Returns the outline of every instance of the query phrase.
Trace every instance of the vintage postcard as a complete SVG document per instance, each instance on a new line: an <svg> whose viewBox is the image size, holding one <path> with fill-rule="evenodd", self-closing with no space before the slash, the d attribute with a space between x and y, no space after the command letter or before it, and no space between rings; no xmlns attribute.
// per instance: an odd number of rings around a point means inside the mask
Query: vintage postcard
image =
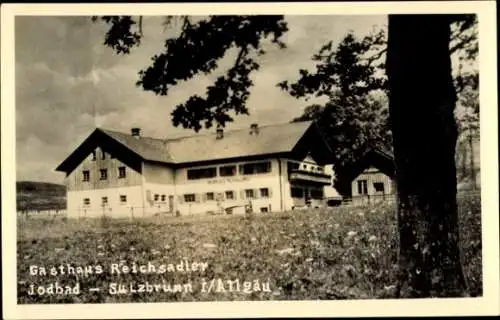
<svg viewBox="0 0 500 320"><path fill-rule="evenodd" d="M3 303L5 319L62 319L83 318L339 316L482 315L499 314L499 250L496 32L495 3L486 1L434 2L400 2L383 3L235 3L95 5L87 4L14 4L2 6L2 106L1 110Z"/></svg>

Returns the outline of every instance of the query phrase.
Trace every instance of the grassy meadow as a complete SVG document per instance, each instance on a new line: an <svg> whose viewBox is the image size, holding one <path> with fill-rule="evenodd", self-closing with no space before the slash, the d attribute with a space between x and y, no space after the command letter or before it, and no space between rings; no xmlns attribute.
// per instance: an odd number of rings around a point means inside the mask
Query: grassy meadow
<svg viewBox="0 0 500 320"><path fill-rule="evenodd" d="M323 300L393 298L395 293L397 252L397 231L395 223L395 208L391 205L381 205L366 207L347 207L295 212L257 214L251 219L240 216L208 216L158 217L129 220L89 219L83 220L55 217L18 219L17 240L18 303L93 303L244 300ZM461 246L464 269L472 296L482 295L481 266L481 222L479 197L459 200L461 231ZM162 264L177 263L183 259L208 264L203 272L168 272L161 274L109 274L112 263L134 264ZM193 292L167 292L110 294L108 285L113 282L138 284L145 283L193 283ZM100 274L79 275L35 276L29 273L30 266L58 266L62 264L77 266L101 265L104 271ZM31 284L45 286L56 281L63 285L80 284L81 293L77 295L30 295L28 289ZM213 290L207 293L201 290L203 281L210 284L210 279L217 279L259 282L252 292L237 290ZM262 283L268 283L268 290L263 290ZM100 288L92 293L89 288Z"/></svg>

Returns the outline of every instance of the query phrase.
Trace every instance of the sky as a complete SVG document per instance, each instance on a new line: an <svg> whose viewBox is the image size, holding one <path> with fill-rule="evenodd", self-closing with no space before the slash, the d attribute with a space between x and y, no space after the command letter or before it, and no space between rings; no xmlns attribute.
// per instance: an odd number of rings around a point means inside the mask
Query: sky
<svg viewBox="0 0 500 320"><path fill-rule="evenodd" d="M18 16L15 21L16 97L16 177L18 181L26 180L62 183L64 175L54 170L97 126L128 133L132 127L140 127L142 135L162 138L194 134L191 130L173 127L170 114L174 107L194 94L203 94L216 76L225 70L234 59L230 55L221 61L219 69L211 76L197 76L172 88L167 96L156 96L135 86L139 71L148 66L154 54L161 52L164 41L177 33L176 24L165 30L160 17L147 17L144 21L144 38L139 48L134 49L130 55L118 55L103 44L106 25L92 23L89 17ZM360 36L366 35L376 28L386 28L386 16L286 16L289 30L283 38L288 48L279 50L276 46L266 45L267 52L259 61L262 67L251 75L254 83L247 105L250 115L237 116L234 122L226 126L226 130L245 127L254 122L264 124L287 122L299 115L310 102L295 99L275 86L282 80L298 80L298 70L302 68L315 69L311 57L322 45L331 40L335 45L350 31Z"/></svg>

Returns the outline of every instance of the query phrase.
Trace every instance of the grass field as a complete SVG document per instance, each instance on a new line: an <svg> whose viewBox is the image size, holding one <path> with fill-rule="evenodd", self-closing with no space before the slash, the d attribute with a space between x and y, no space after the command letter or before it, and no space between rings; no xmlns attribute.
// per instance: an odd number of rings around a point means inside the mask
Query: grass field
<svg viewBox="0 0 500 320"><path fill-rule="evenodd" d="M18 281L18 303L79 303L248 300L316 300L390 298L394 296L396 277L397 231L395 227L395 211L393 206L381 206L366 208L345 207L326 210L260 214L250 219L240 216L169 217L129 220L113 220L103 219L75 220L62 218L32 218L18 220L17 263ZM476 297L482 295L481 268L481 223L479 198L460 200L461 245L464 268L471 294ZM109 274L112 263L166 265L180 262L184 257L193 262L203 262L208 266L204 272L166 272L162 274ZM114 282L137 285L145 283L193 283L192 291L115 294L109 294L109 284ZM50 267L68 264L75 266L101 265L104 271L100 274L81 275L33 276L28 272L31 265ZM73 295L28 295L29 284L46 286L56 281L63 285L80 284L81 293ZM242 287L237 290L234 281L231 292L228 286L212 286L211 292L202 292L210 286L210 279L239 280ZM243 281L252 281L251 290L242 291ZM89 292L89 288L99 288L100 291ZM268 291L264 284L270 285Z"/></svg>

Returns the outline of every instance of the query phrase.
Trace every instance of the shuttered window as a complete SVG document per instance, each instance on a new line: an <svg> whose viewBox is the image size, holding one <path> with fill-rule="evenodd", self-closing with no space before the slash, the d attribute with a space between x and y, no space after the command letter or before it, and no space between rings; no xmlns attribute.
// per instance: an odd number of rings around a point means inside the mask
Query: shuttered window
<svg viewBox="0 0 500 320"><path fill-rule="evenodd" d="M245 198L247 199L251 199L255 198L255 196L254 189L246 189L245 192Z"/></svg>
<svg viewBox="0 0 500 320"><path fill-rule="evenodd" d="M195 196L195 194L184 194L184 201L187 202L194 202L196 201Z"/></svg>
<svg viewBox="0 0 500 320"><path fill-rule="evenodd" d="M215 196L213 192L209 192L205 193L205 200L207 201L211 201L215 200Z"/></svg>

